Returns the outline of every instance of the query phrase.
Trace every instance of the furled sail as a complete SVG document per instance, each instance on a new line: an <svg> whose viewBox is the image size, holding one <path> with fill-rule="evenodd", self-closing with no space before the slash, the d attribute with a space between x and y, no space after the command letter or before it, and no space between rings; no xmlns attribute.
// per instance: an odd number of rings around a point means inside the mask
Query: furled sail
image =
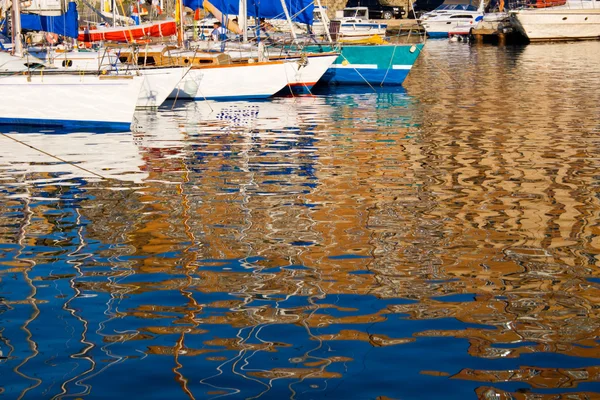
<svg viewBox="0 0 600 400"><path fill-rule="evenodd" d="M314 0L247 0L247 16L256 18L277 19L286 19L282 1L284 2L290 15L292 20L296 22L312 25L313 21ZM239 0L211 0L209 2L224 14L229 14L240 15ZM203 8L202 4L202 0L183 0L184 5L192 9Z"/></svg>
<svg viewBox="0 0 600 400"><path fill-rule="evenodd" d="M86 42L103 41L128 42L148 37L166 37L175 35L177 32L176 22L172 20L168 21L164 21L130 26L99 29L95 29L80 31L77 40Z"/></svg>
<svg viewBox="0 0 600 400"><path fill-rule="evenodd" d="M68 37L77 38L78 36L78 14L76 4L75 2L70 2L66 13L58 16L45 16L37 14L21 14L21 23L22 29L49 32Z"/></svg>

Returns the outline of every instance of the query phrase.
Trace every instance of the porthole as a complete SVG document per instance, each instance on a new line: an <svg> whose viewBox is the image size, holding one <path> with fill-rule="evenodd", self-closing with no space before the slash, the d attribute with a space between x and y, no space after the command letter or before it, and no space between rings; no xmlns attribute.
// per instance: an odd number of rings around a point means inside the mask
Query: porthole
<svg viewBox="0 0 600 400"><path fill-rule="evenodd" d="M71 67L73 65L73 61L71 60L63 60L62 62L62 66L65 67Z"/></svg>
<svg viewBox="0 0 600 400"><path fill-rule="evenodd" d="M568 19L566 18L568 17L563 17L562 19L563 21Z"/></svg>

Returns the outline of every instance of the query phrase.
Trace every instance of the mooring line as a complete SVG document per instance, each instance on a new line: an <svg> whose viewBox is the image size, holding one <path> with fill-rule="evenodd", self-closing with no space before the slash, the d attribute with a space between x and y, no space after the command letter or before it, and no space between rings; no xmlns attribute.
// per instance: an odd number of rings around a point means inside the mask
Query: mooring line
<svg viewBox="0 0 600 400"><path fill-rule="evenodd" d="M34 146L28 144L24 142L10 136L4 133L0 132L0 135L12 140L16 142L32 149L64 163L66 163L74 167L82 170L93 175L102 179L108 180L108 178L101 175L95 172L91 171L72 162L63 159L59 157L49 153Z"/></svg>

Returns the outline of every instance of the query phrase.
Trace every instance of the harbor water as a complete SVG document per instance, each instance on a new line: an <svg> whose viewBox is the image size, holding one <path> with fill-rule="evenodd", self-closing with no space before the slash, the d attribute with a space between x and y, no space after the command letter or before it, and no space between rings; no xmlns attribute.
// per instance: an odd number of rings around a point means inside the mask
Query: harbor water
<svg viewBox="0 0 600 400"><path fill-rule="evenodd" d="M275 98L259 102L173 102L155 112L138 112L134 132L61 132L9 129L0 140L0 392L7 399L97 399L120 398L161 399L588 399L600 397L600 198L600 91L600 42L544 44L513 47L481 46L429 40L402 88L339 87L318 89L313 96Z"/></svg>

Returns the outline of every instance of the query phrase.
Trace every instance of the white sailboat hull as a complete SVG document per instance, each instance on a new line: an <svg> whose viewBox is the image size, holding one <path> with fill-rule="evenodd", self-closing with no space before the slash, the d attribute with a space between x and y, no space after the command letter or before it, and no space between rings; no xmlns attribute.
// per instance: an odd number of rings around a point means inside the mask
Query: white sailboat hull
<svg viewBox="0 0 600 400"><path fill-rule="evenodd" d="M290 60L285 63L286 67L286 77L289 86L293 92L309 92L312 88L321 78L330 66L334 63L338 56L337 53L333 55L310 55L305 58L301 58Z"/></svg>
<svg viewBox="0 0 600 400"><path fill-rule="evenodd" d="M265 63L233 64L192 68L171 94L168 98L185 99L216 99L220 100L233 99L267 98L284 88L288 83L286 72L287 68L284 62L267 62Z"/></svg>
<svg viewBox="0 0 600 400"><path fill-rule="evenodd" d="M140 91L137 103L137 108L155 108L162 105L178 84L186 75L190 68L188 67L177 67L175 68L151 68L141 69L140 72L145 78L144 82Z"/></svg>
<svg viewBox="0 0 600 400"><path fill-rule="evenodd" d="M520 10L511 12L511 19L519 32L525 36L531 41L558 40L593 39L600 39L600 8L592 9L568 9L560 7L554 7L540 10Z"/></svg>
<svg viewBox="0 0 600 400"><path fill-rule="evenodd" d="M119 69L124 70L128 67L120 62L115 51L95 52L83 52L73 51L61 53L49 52L45 49L37 51L34 51L33 54L45 60L56 68L66 71L73 72L87 71L85 72L95 72L112 68L112 65L117 65ZM160 106L167 98L179 82L185 75L190 67L152 67L148 68L144 67L139 69L139 73L146 78L140 91L137 106L139 108L155 108Z"/></svg>
<svg viewBox="0 0 600 400"><path fill-rule="evenodd" d="M133 116L144 77L138 76L104 76L61 73L33 75L21 74L0 77L0 96L3 101L0 111L0 123L51 126L99 126L115 128L129 128L133 120Z"/></svg>

